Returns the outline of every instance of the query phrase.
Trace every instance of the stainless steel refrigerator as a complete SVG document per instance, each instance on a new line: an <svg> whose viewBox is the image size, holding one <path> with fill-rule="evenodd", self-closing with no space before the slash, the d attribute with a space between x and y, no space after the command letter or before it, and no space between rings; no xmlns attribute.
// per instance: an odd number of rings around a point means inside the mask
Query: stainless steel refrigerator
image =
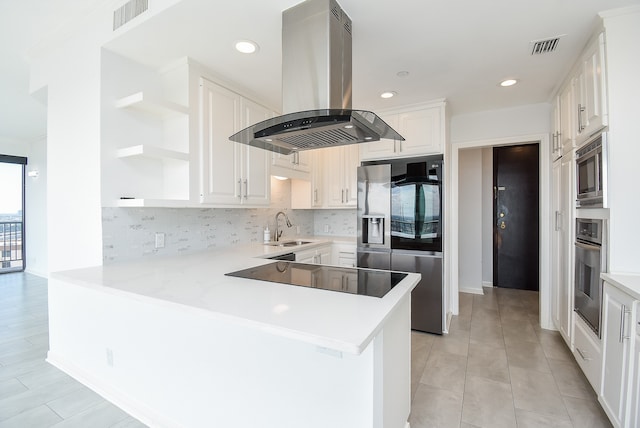
<svg viewBox="0 0 640 428"><path fill-rule="evenodd" d="M439 155L425 157L365 162L358 169L358 200L357 211L358 267L421 273L422 279L412 293L412 329L431 333L442 334L443 326L443 207L442 203L443 187L443 157Z"/></svg>

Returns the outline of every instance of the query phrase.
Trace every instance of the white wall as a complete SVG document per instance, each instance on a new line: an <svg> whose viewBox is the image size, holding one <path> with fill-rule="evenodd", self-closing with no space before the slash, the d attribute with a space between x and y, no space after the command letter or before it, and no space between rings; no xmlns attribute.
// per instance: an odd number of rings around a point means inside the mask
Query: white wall
<svg viewBox="0 0 640 428"><path fill-rule="evenodd" d="M640 97L640 57L637 53L637 43L640 39L640 7L626 9L629 14L621 15L614 11L604 16L604 24L606 32L609 116L610 120L609 127L610 146L609 151L609 165L610 243L610 271L615 272L640 272L640 248L637 243L637 216L640 211L640 201L634 186L638 179L637 169L640 156L640 143L637 128L638 114L638 101Z"/></svg>
<svg viewBox="0 0 640 428"><path fill-rule="evenodd" d="M458 206L459 194L461 190L459 180L459 157L463 150L503 145L519 144L529 142L539 142L541 147L540 158L541 162L540 167L541 180L540 185L541 202L540 235L541 254L548 254L550 246L549 213L550 176L551 172L549 147L550 117L551 105L544 103L507 109L488 111L452 117L451 122L450 164L451 178L447 191L447 198L451 203L449 222L452 226L448 235L449 250L450 300L446 310L454 314L458 313L457 291L462 284L459 280L459 254L462 249L459 245L459 218L461 211ZM540 291L541 309L541 327L546 328L554 328L550 315L550 301L549 286L550 274L548 257L541 257L540 263L541 281ZM480 247L479 254L483 251Z"/></svg>
<svg viewBox="0 0 640 428"><path fill-rule="evenodd" d="M493 149L491 147L482 149L482 245L482 278L483 286L493 286Z"/></svg>
<svg viewBox="0 0 640 428"><path fill-rule="evenodd" d="M47 234L47 170L46 147L46 138L41 140L29 144L29 149L27 171L38 171L38 178L26 177L25 190L26 194L25 198L26 258L26 271L46 278L48 273Z"/></svg>
<svg viewBox="0 0 640 428"><path fill-rule="evenodd" d="M458 196L459 226L458 242L459 248L459 291L478 294L482 294L482 231L483 215L482 192L482 149L466 149L459 152L459 192Z"/></svg>

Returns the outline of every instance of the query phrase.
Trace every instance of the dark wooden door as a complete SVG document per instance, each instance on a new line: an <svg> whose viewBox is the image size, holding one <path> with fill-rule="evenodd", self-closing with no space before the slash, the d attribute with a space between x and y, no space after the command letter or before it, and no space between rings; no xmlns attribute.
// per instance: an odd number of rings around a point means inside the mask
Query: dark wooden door
<svg viewBox="0 0 640 428"><path fill-rule="evenodd" d="M539 144L527 144L518 146L496 147L493 150L494 182L494 225L493 278L494 286L538 291L539 286Z"/></svg>

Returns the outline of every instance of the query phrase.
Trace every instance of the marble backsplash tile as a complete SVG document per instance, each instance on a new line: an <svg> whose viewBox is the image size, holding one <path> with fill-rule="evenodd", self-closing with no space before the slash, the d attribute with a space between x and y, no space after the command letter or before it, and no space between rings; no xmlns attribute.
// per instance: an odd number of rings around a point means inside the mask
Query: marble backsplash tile
<svg viewBox="0 0 640 428"><path fill-rule="evenodd" d="M272 234L275 228L275 214L282 209L216 209L156 208L102 208L103 237L103 260L105 264L156 255L172 255L253 242L262 242L264 227L268 224ZM313 235L313 213L309 211L283 209L294 226L290 228L285 227L283 218L279 222L284 229L283 238ZM165 248L155 249L155 233L165 233Z"/></svg>
<svg viewBox="0 0 640 428"><path fill-rule="evenodd" d="M159 255L173 255L254 242L262 242L264 227L268 225L272 235L275 228L275 216L278 211L284 211L294 226L288 229L281 218L280 223L283 228L283 239L314 235L355 236L356 230L356 221L355 210L291 210L290 205L290 181L281 181L272 179L271 208L250 209L240 208L227 209L213 208L102 208L103 244L103 260L105 264ZM155 233L165 233L165 248L155 249Z"/></svg>

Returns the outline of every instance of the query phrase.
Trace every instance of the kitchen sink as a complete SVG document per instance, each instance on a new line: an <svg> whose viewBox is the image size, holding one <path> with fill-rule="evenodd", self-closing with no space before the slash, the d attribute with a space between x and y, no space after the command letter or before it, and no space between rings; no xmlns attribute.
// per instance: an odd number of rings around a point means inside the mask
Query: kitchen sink
<svg viewBox="0 0 640 428"><path fill-rule="evenodd" d="M273 242L266 245L284 247L292 247L312 243L311 241L293 240L291 241L287 241Z"/></svg>

